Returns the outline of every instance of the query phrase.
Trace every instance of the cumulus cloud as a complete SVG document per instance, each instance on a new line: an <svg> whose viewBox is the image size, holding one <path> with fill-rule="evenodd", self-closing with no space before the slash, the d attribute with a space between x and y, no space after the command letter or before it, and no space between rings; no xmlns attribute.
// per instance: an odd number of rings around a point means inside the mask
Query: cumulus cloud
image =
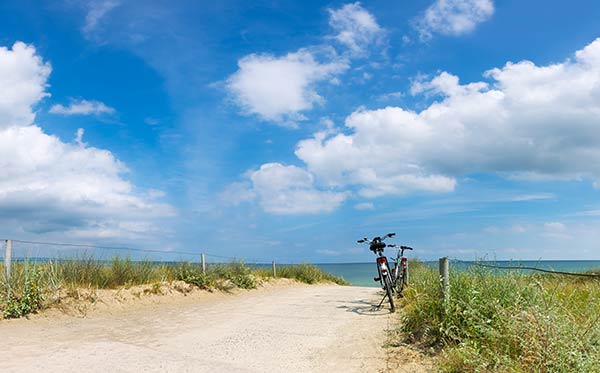
<svg viewBox="0 0 600 373"><path fill-rule="evenodd" d="M43 62L41 58L35 54L35 49L21 42L16 42L11 49L0 46L0 86L3 90L0 94L0 129L16 125L26 125L32 123L35 116L32 110L32 104L39 102L43 98L49 96L46 90L48 77L51 71L50 64Z"/></svg>
<svg viewBox="0 0 600 373"><path fill-rule="evenodd" d="M287 166L277 163L270 163L262 165L258 170L247 172L248 183L236 183L229 187L224 194L225 198L237 196L231 203L236 204L244 200L251 200L256 199L266 212L276 214L307 214L333 211L347 198L347 193L318 189L315 185L313 175L301 168L293 165Z"/></svg>
<svg viewBox="0 0 600 373"><path fill-rule="evenodd" d="M323 63L318 62L310 51L303 49L280 57L266 54L262 55L254 54L249 55L238 61L239 70L228 78L226 82L226 87L236 103L248 114L255 114L266 120L284 123L303 119L301 112L312 108L314 104L321 104L324 100L315 90L316 83L328 80L347 69L347 64L342 61L338 61Z"/></svg>
<svg viewBox="0 0 600 373"><path fill-rule="evenodd" d="M454 36L468 33L474 30L476 26L490 18L494 12L494 4L492 0L436 0L433 4L426 9L422 16L415 20L414 25L420 35L421 39L427 39L431 38L433 34L452 35Z"/></svg>
<svg viewBox="0 0 600 373"><path fill-rule="evenodd" d="M366 55L368 48L382 39L384 31L378 24L374 16L366 10L358 2L345 5L338 9L329 9L329 24L336 34L331 37L342 44L350 53L343 52L341 57L332 46L324 44L300 49L282 56L276 56L269 54L250 54L238 60L238 70L226 79L225 86L230 96L245 114L256 115L262 119L284 125L296 126L298 121L305 120L304 113L310 110L316 105L322 104L326 101L317 91L318 85L324 83L340 85L339 75L348 70L352 58ZM369 74L365 72L363 78L368 80Z"/></svg>
<svg viewBox="0 0 600 373"><path fill-rule="evenodd" d="M49 112L54 114L71 115L101 115L105 114L110 115L117 113L114 108L108 106L102 102L93 100L90 101L86 100L71 100L68 106L64 106L61 104L55 104L50 108Z"/></svg>
<svg viewBox="0 0 600 373"><path fill-rule="evenodd" d="M0 99L0 216L4 228L13 227L13 231L25 231L39 233L58 231L85 231L88 236L94 231L93 227L111 225L113 232L149 225L148 218L172 215L173 207L159 201L153 196L138 192L132 184L122 177L129 169L109 151L88 146L83 141L83 129L78 129L74 143L65 143L55 136L46 134L41 128L33 123L35 116L33 108L42 98L48 95L45 91L51 68L37 55L33 46L17 43L11 49L0 48L0 79L3 89Z"/></svg>
<svg viewBox="0 0 600 373"><path fill-rule="evenodd" d="M566 61L540 67L529 61L510 63L484 73L492 81L460 84L458 77L444 71L429 81L416 81L411 92L425 95L436 100L422 112L416 112L398 107L388 107L377 110L360 109L346 118L347 132L328 137L321 134L297 144L296 155L305 162L309 171L330 185L359 185L361 194L370 197L387 194L399 194L417 191L447 192L453 190L458 176L479 172L498 173L507 177L532 180L543 179L566 180L589 179L598 183L600 174L600 141L600 39L597 39Z"/></svg>
<svg viewBox="0 0 600 373"><path fill-rule="evenodd" d="M379 25L373 15L363 8L359 2L347 4L338 9L329 9L330 16L329 21L330 27L338 33L334 37L337 41L345 46L355 55L364 55L369 47L371 47L373 43L377 43L384 33L384 31Z"/></svg>

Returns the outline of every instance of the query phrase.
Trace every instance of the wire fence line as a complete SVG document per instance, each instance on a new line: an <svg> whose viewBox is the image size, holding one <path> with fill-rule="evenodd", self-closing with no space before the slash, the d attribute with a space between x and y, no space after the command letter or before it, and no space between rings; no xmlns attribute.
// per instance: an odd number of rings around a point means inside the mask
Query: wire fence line
<svg viewBox="0 0 600 373"><path fill-rule="evenodd" d="M173 261L200 261L201 257L213 258L215 263L227 261L237 261L241 260L248 263L261 264L267 264L273 262L273 259L268 260L263 258L245 257L220 255L206 252L201 249L195 252L189 251L148 249L123 246L112 246L88 244L42 241L11 239L0 239L6 246L6 242L11 241L12 245L12 260L47 260L60 259L67 260L90 256L117 256L123 252L145 254L154 254L155 258L157 256L162 257L160 261L170 262ZM4 258L5 253L4 247L0 251L0 258ZM96 255L93 255L83 250L91 250ZM145 260L148 258L138 258ZM164 260L168 258L173 260Z"/></svg>
<svg viewBox="0 0 600 373"><path fill-rule="evenodd" d="M598 278L600 279L600 274L592 273L582 273L552 270L535 267L527 266L511 266L499 265L484 263L476 261L466 261L458 259L452 259L452 261L463 263L469 265L473 265L482 267L499 269L512 270L524 270L535 271L554 274L583 277Z"/></svg>

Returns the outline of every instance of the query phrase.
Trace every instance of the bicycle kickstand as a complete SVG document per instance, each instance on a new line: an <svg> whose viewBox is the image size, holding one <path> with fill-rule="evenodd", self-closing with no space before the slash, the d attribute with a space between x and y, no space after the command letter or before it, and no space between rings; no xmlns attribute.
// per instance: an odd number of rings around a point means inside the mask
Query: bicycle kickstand
<svg viewBox="0 0 600 373"><path fill-rule="evenodd" d="M382 305L387 296L387 292L385 295L384 293L384 296L378 306L376 306L377 309L381 308Z"/></svg>

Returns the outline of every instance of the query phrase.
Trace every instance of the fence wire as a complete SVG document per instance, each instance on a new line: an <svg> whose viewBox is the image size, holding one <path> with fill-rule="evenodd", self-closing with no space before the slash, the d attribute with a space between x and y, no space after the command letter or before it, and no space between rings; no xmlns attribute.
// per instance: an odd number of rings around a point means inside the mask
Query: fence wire
<svg viewBox="0 0 600 373"><path fill-rule="evenodd" d="M466 264L489 268L501 269L510 270L527 270L555 274L573 276L585 277L596 278L600 279L600 274L592 273L582 273L552 270L535 267L527 266L511 266L497 265L485 263L474 261L465 261L457 259L452 259L452 261L458 262Z"/></svg>
<svg viewBox="0 0 600 373"><path fill-rule="evenodd" d="M195 261L200 261L202 253L207 258L213 258L212 263L220 263L236 261L243 261L247 263L260 264L272 263L273 259L269 259L251 257L229 256L210 253L200 250L196 252L177 250L166 250L137 248L125 246L111 246L88 244L41 241L40 241L12 239L12 260L16 261L23 260L37 261L83 259L87 259L91 258L103 260L108 260L114 257L127 253L127 257L136 260L147 260L149 255L145 256L143 254L152 254L153 258L160 262ZM4 259L4 248L0 248L0 259ZM5 243L8 239L0 239L0 242Z"/></svg>

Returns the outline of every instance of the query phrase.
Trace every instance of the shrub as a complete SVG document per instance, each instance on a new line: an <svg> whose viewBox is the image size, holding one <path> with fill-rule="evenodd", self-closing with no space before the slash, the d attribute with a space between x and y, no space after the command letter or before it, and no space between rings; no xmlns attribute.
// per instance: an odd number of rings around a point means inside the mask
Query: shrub
<svg viewBox="0 0 600 373"><path fill-rule="evenodd" d="M202 268L196 265L185 262L175 267L174 274L175 279L181 281L191 284L198 287L202 289L207 289L211 286L211 282L208 276L202 272Z"/></svg>
<svg viewBox="0 0 600 373"><path fill-rule="evenodd" d="M209 267L209 268L216 278L223 278L232 282L236 286L243 289L254 289L257 285L256 277L251 269L242 261L238 261L236 262L232 262L228 264Z"/></svg>
<svg viewBox="0 0 600 373"><path fill-rule="evenodd" d="M21 289L14 285L19 284L15 280L6 290L8 295L3 310L3 314L4 318L18 318L41 309L43 300L41 292L40 279L40 275L38 271L35 267L31 267L26 262L24 275L25 276L23 285Z"/></svg>

